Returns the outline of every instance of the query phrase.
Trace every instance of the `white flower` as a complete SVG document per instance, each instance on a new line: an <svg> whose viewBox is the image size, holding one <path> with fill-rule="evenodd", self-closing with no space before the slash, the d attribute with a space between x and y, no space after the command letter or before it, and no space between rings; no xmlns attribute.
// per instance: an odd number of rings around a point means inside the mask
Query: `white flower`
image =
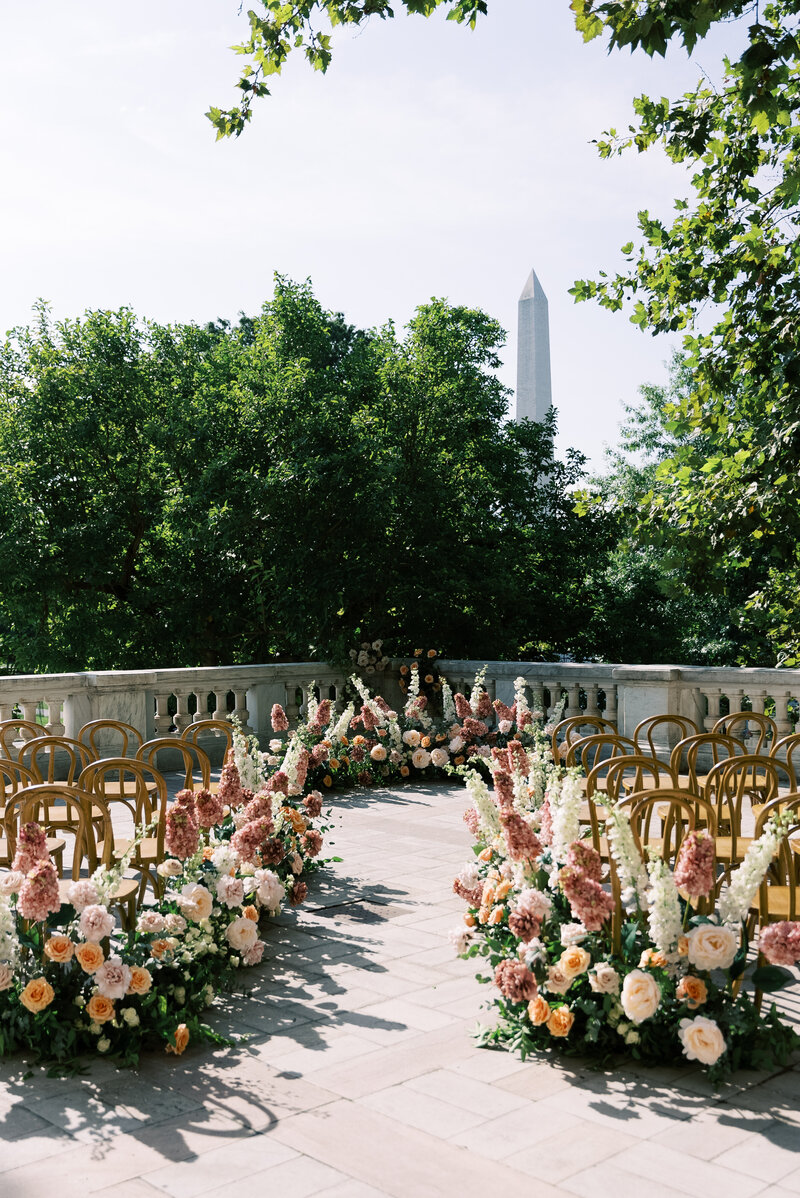
<svg viewBox="0 0 800 1198"><path fill-rule="evenodd" d="M480 874L477 862L471 861L464 865L457 876L458 882L466 889L474 889L481 884Z"/></svg>
<svg viewBox="0 0 800 1198"><path fill-rule="evenodd" d="M146 934L157 934L163 931L167 925L164 916L154 910L148 910L142 912L139 916L137 922L137 931Z"/></svg>
<svg viewBox="0 0 800 1198"><path fill-rule="evenodd" d="M450 752L457 755L465 745L465 741L460 735L456 735L450 740L449 745Z"/></svg>
<svg viewBox="0 0 800 1198"><path fill-rule="evenodd" d="M221 874L229 874L232 869L235 869L238 863L238 858L236 852L232 847L229 841L217 846L214 851L211 858L212 863L217 871Z"/></svg>
<svg viewBox="0 0 800 1198"><path fill-rule="evenodd" d="M278 875L272 871L267 869L257 870L254 878L256 885L255 893L259 903L263 906L272 914L277 913L285 897L285 889Z"/></svg>
<svg viewBox="0 0 800 1198"><path fill-rule="evenodd" d="M581 783L577 771L571 771L559 781L554 777L550 789L550 804L552 816L552 834L551 849L553 860L560 863L565 862L568 847L580 837L580 810L582 799Z"/></svg>
<svg viewBox="0 0 800 1198"><path fill-rule="evenodd" d="M498 730L502 735L506 735L511 732L512 725L511 721L507 720L501 720L498 724Z"/></svg>
<svg viewBox="0 0 800 1198"><path fill-rule="evenodd" d="M180 876L183 872L183 864L178 860L173 858L169 858L157 865L157 873L164 878Z"/></svg>
<svg viewBox="0 0 800 1198"><path fill-rule="evenodd" d="M615 806L610 806L607 812L606 825L610 851L615 863L621 891L628 892L628 898L634 894L642 910L647 911L647 893L649 886L649 877L635 842L627 813Z"/></svg>
<svg viewBox="0 0 800 1198"><path fill-rule="evenodd" d="M97 1047L98 1051L103 1053L108 1051L111 1046L111 1041L107 1037L103 1037L97 1041Z"/></svg>
<svg viewBox="0 0 800 1198"><path fill-rule="evenodd" d="M609 962L599 962L588 975L589 980L592 991L596 993L618 995L620 988L620 976Z"/></svg>
<svg viewBox="0 0 800 1198"><path fill-rule="evenodd" d="M449 756L448 751L441 747L437 747L432 750L431 755L431 763L438 768L444 767L449 762Z"/></svg>
<svg viewBox="0 0 800 1198"><path fill-rule="evenodd" d="M243 915L232 922L226 930L226 938L231 946L238 952L245 951L253 946L258 937L256 923Z"/></svg>
<svg viewBox="0 0 800 1198"><path fill-rule="evenodd" d="M623 983L621 995L621 1003L626 1017L634 1023L638 1024L651 1017L656 1011L660 1005L661 995L660 989L652 974L635 968L626 976Z"/></svg>
<svg viewBox="0 0 800 1198"><path fill-rule="evenodd" d="M21 887L24 881L24 875L19 871L11 871L0 875L0 894L7 897L13 894L18 894Z"/></svg>
<svg viewBox="0 0 800 1198"><path fill-rule="evenodd" d="M126 1007L121 1009L121 1015L124 1022L130 1026L134 1027L139 1025L140 1019L136 1010L132 1007Z"/></svg>
<svg viewBox="0 0 800 1198"><path fill-rule="evenodd" d="M469 928L464 927L457 927L450 932L448 938L458 956L464 955L472 939L472 934Z"/></svg>
<svg viewBox="0 0 800 1198"><path fill-rule="evenodd" d="M583 924L579 923L569 923L562 925L559 933L560 939L563 946L580 944L586 937L589 934Z"/></svg>
<svg viewBox="0 0 800 1198"><path fill-rule="evenodd" d="M219 878L216 888L216 896L220 903L231 909L242 905L244 897L244 888L242 879L226 874Z"/></svg>
<svg viewBox="0 0 800 1198"><path fill-rule="evenodd" d="M201 884L192 883L184 886L176 900L182 908L186 917L191 920L199 922L209 917L213 909L213 899L209 890Z"/></svg>
<svg viewBox="0 0 800 1198"><path fill-rule="evenodd" d="M706 1065L713 1065L726 1050L727 1044L717 1023L709 1018L699 1015L691 1019L682 1019L679 1026L679 1033L684 1053L689 1060L697 1060Z"/></svg>
<svg viewBox="0 0 800 1198"><path fill-rule="evenodd" d="M730 884L722 888L719 899L719 912L723 923L737 925L748 916L754 897L787 830L780 817L773 817L766 825L761 837L750 845L741 864L732 874Z"/></svg>
<svg viewBox="0 0 800 1198"><path fill-rule="evenodd" d="M418 748L413 752L411 760L415 768L420 769L425 769L431 762L431 754L426 750L422 748Z"/></svg>
<svg viewBox="0 0 800 1198"><path fill-rule="evenodd" d="M649 906L648 922L651 939L657 950L667 955L671 954L675 949L682 931L682 917L679 896L672 872L661 858L656 857L648 865L650 884L647 896Z"/></svg>
<svg viewBox="0 0 800 1198"><path fill-rule="evenodd" d="M732 964L740 945L740 934L727 925L701 924L688 931L688 961L703 972L715 969L729 969Z"/></svg>
<svg viewBox="0 0 800 1198"><path fill-rule="evenodd" d="M419 731L415 729L409 729L402 734L403 743L413 748L417 747L420 743L421 735Z"/></svg>

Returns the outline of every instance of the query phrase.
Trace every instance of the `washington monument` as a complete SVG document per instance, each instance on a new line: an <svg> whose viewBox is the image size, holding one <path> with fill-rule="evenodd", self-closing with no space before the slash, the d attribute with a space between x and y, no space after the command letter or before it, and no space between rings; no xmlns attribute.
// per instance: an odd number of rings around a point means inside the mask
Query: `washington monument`
<svg viewBox="0 0 800 1198"><path fill-rule="evenodd" d="M531 270L518 302L518 346L516 403L515 420L529 419L539 421L544 419L552 404L550 361L548 302L535 271Z"/></svg>

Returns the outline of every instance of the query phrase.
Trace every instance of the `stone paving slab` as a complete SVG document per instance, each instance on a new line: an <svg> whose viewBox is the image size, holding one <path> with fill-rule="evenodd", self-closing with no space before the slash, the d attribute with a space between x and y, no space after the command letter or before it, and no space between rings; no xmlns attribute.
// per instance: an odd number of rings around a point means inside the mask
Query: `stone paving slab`
<svg viewBox="0 0 800 1198"><path fill-rule="evenodd" d="M800 1194L800 1072L797 1067L771 1075L743 1073L716 1094L699 1070L628 1065L611 1072L597 1072L579 1062L526 1061L476 1047L471 1036L487 992L474 980L473 963L454 959L446 933L463 915L463 904L452 894L452 877L471 851L461 819L466 797L460 787L428 786L336 796L328 850L345 858L312 881L308 903L267 926L265 961L247 974L252 994L224 999L213 1011L220 1032L247 1037L231 1049L190 1048L181 1059L152 1053L133 1071L118 1072L109 1062L93 1061L86 1076L57 1080L15 1058L0 1063L0 1194L3 1198L156 1197L238 1198L242 1190L330 1198L464 1198L504 1193L535 1193L536 1197L641 1198L701 1192L709 1198L786 1198Z"/></svg>

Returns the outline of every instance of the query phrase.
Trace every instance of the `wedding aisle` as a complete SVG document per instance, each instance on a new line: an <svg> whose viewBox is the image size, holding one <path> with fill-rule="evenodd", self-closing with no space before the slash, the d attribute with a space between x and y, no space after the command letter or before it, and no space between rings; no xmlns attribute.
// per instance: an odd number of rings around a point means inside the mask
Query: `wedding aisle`
<svg viewBox="0 0 800 1198"><path fill-rule="evenodd" d="M796 1069L770 1076L742 1073L717 1096L700 1070L623 1067L604 1074L569 1061L528 1060L475 1048L471 1038L486 991L474 979L473 963L455 958L447 935L463 916L464 903L452 893L452 878L470 854L470 835L460 819L467 802L462 787L432 785L336 794L334 831L326 838L325 853L344 858L313 879L307 903L267 925L265 961L247 972L250 994L229 996L212 1021L220 1034L248 1037L231 1048L192 1048L181 1058L147 1054L136 1071L118 1071L106 1061L93 1059L85 1076L58 1080L11 1057L0 1064L0 1191L4 1198L33 1198L51 1190L63 1198L95 1194L124 1198L232 1196L248 1192L336 1198L468 1198L489 1193L639 1197L697 1192L734 1198L760 1194L773 1198L800 1192L800 1077Z"/></svg>

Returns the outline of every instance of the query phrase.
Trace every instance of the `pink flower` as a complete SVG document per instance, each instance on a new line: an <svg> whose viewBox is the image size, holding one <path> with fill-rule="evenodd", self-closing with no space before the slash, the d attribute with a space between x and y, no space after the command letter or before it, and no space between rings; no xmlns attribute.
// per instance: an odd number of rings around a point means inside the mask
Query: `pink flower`
<svg viewBox="0 0 800 1198"><path fill-rule="evenodd" d="M55 867L49 859L35 861L20 889L17 905L19 913L24 919L39 922L46 919L47 915L59 911L61 904L58 885L58 879Z"/></svg>
<svg viewBox="0 0 800 1198"><path fill-rule="evenodd" d="M271 819L272 815L272 801L268 793L262 792L258 792L246 805L243 812L246 821L250 821L264 818Z"/></svg>
<svg viewBox="0 0 800 1198"><path fill-rule="evenodd" d="M71 884L67 892L67 899L79 914L89 905L96 905L99 901L99 895L93 882L88 879L79 879Z"/></svg>
<svg viewBox="0 0 800 1198"><path fill-rule="evenodd" d="M240 953L252 948L258 939L256 923L245 916L241 916L231 922L226 930L226 937L232 948Z"/></svg>
<svg viewBox="0 0 800 1198"><path fill-rule="evenodd" d="M165 930L166 925L164 916L160 913L154 910L148 910L141 913L138 918L137 923L137 931L143 934L152 934L157 935Z"/></svg>
<svg viewBox="0 0 800 1198"><path fill-rule="evenodd" d="M194 793L194 799L199 826L205 828L209 828L220 825L224 819L224 805L218 794L216 795L206 789Z"/></svg>
<svg viewBox="0 0 800 1198"><path fill-rule="evenodd" d="M275 732L283 732L288 731L289 725L286 714L282 706L277 703L273 705L271 712L271 721L272 727Z"/></svg>
<svg viewBox="0 0 800 1198"><path fill-rule="evenodd" d="M760 931L758 946L760 951L769 962L776 965L792 966L800 960L800 922L790 921L783 921L766 926Z"/></svg>
<svg viewBox="0 0 800 1198"><path fill-rule="evenodd" d="M285 854L285 850L283 844L279 838L269 838L262 843L260 850L260 855L263 866L278 865L283 861Z"/></svg>
<svg viewBox="0 0 800 1198"><path fill-rule="evenodd" d="M229 908L241 906L244 898L244 888L243 881L239 878L225 874L219 878L216 888L216 896L220 903Z"/></svg>
<svg viewBox="0 0 800 1198"><path fill-rule="evenodd" d="M301 844L307 856L312 857L316 857L321 850L323 842L323 838L319 831L309 828L301 838Z"/></svg>
<svg viewBox="0 0 800 1198"><path fill-rule="evenodd" d="M596 882L600 881L602 874L602 860L598 852L584 841L575 841L568 847L566 865L571 868L579 871L587 877Z"/></svg>
<svg viewBox="0 0 800 1198"><path fill-rule="evenodd" d="M508 922L509 930L520 940L524 943L528 943L539 935L541 928L541 920L533 911L526 907L520 906L509 912Z"/></svg>
<svg viewBox="0 0 800 1198"><path fill-rule="evenodd" d="M614 904L612 896L596 881L574 867L565 866L559 873L559 884L570 904L573 916L590 932L598 931L613 912Z"/></svg>
<svg viewBox="0 0 800 1198"><path fill-rule="evenodd" d="M186 789L179 792L172 807L168 810L166 818L165 843L167 851L171 856L184 860L194 855L199 846L199 822L193 792Z"/></svg>
<svg viewBox="0 0 800 1198"><path fill-rule="evenodd" d="M479 815L474 807L469 807L463 814L463 820L466 824L473 837L477 837L480 825Z"/></svg>
<svg viewBox="0 0 800 1198"><path fill-rule="evenodd" d="M485 690L480 690L478 697L476 716L480 719L484 720L492 713L492 703L489 695Z"/></svg>
<svg viewBox="0 0 800 1198"><path fill-rule="evenodd" d="M27 875L38 861L47 861L49 857L47 848L45 831L38 823L30 822L23 825L19 831L15 856L11 869Z"/></svg>
<svg viewBox="0 0 800 1198"><path fill-rule="evenodd" d="M266 783L266 789L268 793L280 793L288 797L289 789L289 782L288 775L279 769Z"/></svg>
<svg viewBox="0 0 800 1198"><path fill-rule="evenodd" d="M100 994L109 999L116 999L123 998L127 993L131 980L131 969L117 956L110 956L97 970L94 975L94 980Z"/></svg>
<svg viewBox="0 0 800 1198"><path fill-rule="evenodd" d="M543 854L543 846L536 834L524 818L515 812L504 809L500 811L500 821L504 829L509 858L516 861L534 860Z"/></svg>
<svg viewBox="0 0 800 1198"><path fill-rule="evenodd" d="M480 720L470 717L464 719L461 731L466 740L474 740L480 737L485 737L488 733L488 726Z"/></svg>
<svg viewBox="0 0 800 1198"><path fill-rule="evenodd" d="M231 836L231 844L243 863L256 863L263 844L268 841L274 826L272 819L267 817L263 817L248 822Z"/></svg>
<svg viewBox="0 0 800 1198"><path fill-rule="evenodd" d="M218 790L218 797L222 803L232 809L238 808L243 803L242 787L238 768L232 760L223 765Z"/></svg>
<svg viewBox="0 0 800 1198"><path fill-rule="evenodd" d="M463 720L472 717L472 710L470 704L463 694L456 692L453 697L457 714L459 719Z"/></svg>
<svg viewBox="0 0 800 1198"><path fill-rule="evenodd" d="M472 907L479 907L481 902L482 892L482 885L478 884L471 887L465 884L460 877L455 877L453 884L453 891Z"/></svg>
<svg viewBox="0 0 800 1198"><path fill-rule="evenodd" d="M377 718L373 714L367 705L362 705L361 710L361 719L366 731L372 731L378 726L379 722Z"/></svg>
<svg viewBox="0 0 800 1198"><path fill-rule="evenodd" d="M322 699L319 703L313 719L309 727L316 732L320 732L329 724L331 717L331 699Z"/></svg>
<svg viewBox="0 0 800 1198"><path fill-rule="evenodd" d="M540 825L539 832L540 838L543 844L549 846L552 842L553 827L552 824L552 811L548 796L546 796L540 810Z"/></svg>
<svg viewBox="0 0 800 1198"><path fill-rule="evenodd" d="M242 958L244 965L251 966L260 963L265 949L265 942L257 939L254 944L243 952Z"/></svg>
<svg viewBox="0 0 800 1198"><path fill-rule="evenodd" d="M513 772L515 768L524 775L527 775L529 770L529 763L527 754L525 748L519 740L510 740L507 746L507 750L509 761L509 767Z"/></svg>
<svg viewBox="0 0 800 1198"><path fill-rule="evenodd" d="M501 809L513 807L514 796L512 776L504 769L496 768L493 773L494 789L497 803Z"/></svg>
<svg viewBox="0 0 800 1198"><path fill-rule="evenodd" d="M312 818L319 816L322 810L323 802L322 795L317 791L312 791L303 799L303 803L309 816Z"/></svg>
<svg viewBox="0 0 800 1198"><path fill-rule="evenodd" d="M85 940L96 943L110 936L115 926L115 919L106 908L100 905L88 905L81 914L78 927L79 933Z"/></svg>
<svg viewBox="0 0 800 1198"><path fill-rule="evenodd" d="M300 793L304 787L310 762L310 755L307 749L303 748L300 753L295 767L296 779L296 789L292 793Z"/></svg>
<svg viewBox="0 0 800 1198"><path fill-rule="evenodd" d="M296 881L292 888L290 896L290 903L292 907L296 906L303 902L307 895L307 887L306 883Z"/></svg>
<svg viewBox="0 0 800 1198"><path fill-rule="evenodd" d="M682 842L674 872L675 885L692 898L708 895L714 885L714 867L715 845L714 840L708 832L703 830L695 830L688 833Z"/></svg>
<svg viewBox="0 0 800 1198"><path fill-rule="evenodd" d="M537 993L537 983L534 975L523 962L507 959L500 962L495 969L494 981L505 997L510 1001L515 1003L526 1002L535 998Z"/></svg>

